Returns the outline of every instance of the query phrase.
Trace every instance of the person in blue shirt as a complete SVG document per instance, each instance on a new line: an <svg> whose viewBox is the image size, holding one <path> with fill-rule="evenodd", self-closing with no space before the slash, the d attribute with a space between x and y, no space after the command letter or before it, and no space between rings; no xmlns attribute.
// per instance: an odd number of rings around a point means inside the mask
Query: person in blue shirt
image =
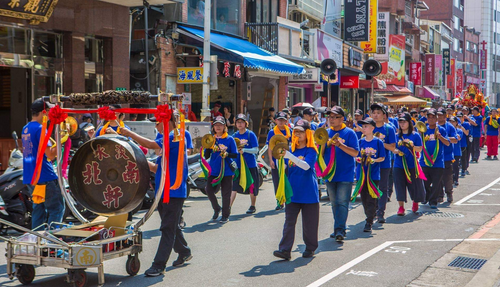
<svg viewBox="0 0 500 287"><path fill-rule="evenodd" d="M466 106L464 106L462 110L463 116L462 122L464 123L468 123L469 125L469 132L467 144L467 163L465 173L466 175L470 175L470 172L467 170L469 166L472 161L473 147L473 140L472 129L473 127L471 123L474 119L471 114L471 109Z"/></svg>
<svg viewBox="0 0 500 287"><path fill-rule="evenodd" d="M188 172L187 150L192 148L192 141L186 130L185 139L183 173L183 177L179 188L174 190L169 187L164 187L170 189L170 198L169 203L165 203L161 199L158 205L158 211L161 221L160 226L161 236L156 255L150 268L145 271L145 275L153 277L158 276L164 273L167 262L173 249L178 254L178 258L173 262L173 267L182 266L193 257L191 251L188 245L179 224L181 218L183 205L187 196L187 187L186 183ZM176 180L178 166L179 142L174 141L174 130L176 127L175 116L169 122L169 155L170 185L173 186ZM163 136L158 137L154 141L141 136L131 131L127 128L121 128L121 134L132 139L145 148L157 150L163 148ZM162 174L162 157L157 158L157 165L151 169L156 172L156 192L158 192ZM164 127L162 122L157 122L154 117L149 120L155 122L156 128L160 134L164 134Z"/></svg>
<svg viewBox="0 0 500 287"><path fill-rule="evenodd" d="M227 134L227 127L225 118L221 116L216 116L212 125L212 134L215 138L215 143L213 147L205 150L204 158L210 158L211 172L207 179L206 193L212 205L214 211L213 220L217 220L222 209L222 216L219 222L222 224L229 222L230 208L230 202L232 191L234 171L237 167L233 159L235 159L239 156L235 140ZM218 203L215 193L217 189L217 185L220 185L222 200L222 208ZM213 183L217 183L214 187Z"/></svg>
<svg viewBox="0 0 500 287"><path fill-rule="evenodd" d="M475 162L478 163L478 160L480 156L480 142L483 118L480 113L480 108L476 106L472 110L473 115L468 117L469 121L469 122L472 126L472 135L473 139L471 151L471 155L472 159L471 162Z"/></svg>
<svg viewBox="0 0 500 287"><path fill-rule="evenodd" d="M394 191L394 179L393 175L394 161L395 157L393 152L390 152L386 154L390 159L390 163L391 163L390 167L388 186L387 202L390 202L390 199ZM390 118L386 119L386 124L390 124L396 133L399 128L398 118L392 116L394 111L390 109L389 108L387 116Z"/></svg>
<svg viewBox="0 0 500 287"><path fill-rule="evenodd" d="M285 213L285 221L283 231L283 236L279 245L279 250L274 251L273 255L286 260L290 260L295 236L295 230L298 214L302 212L302 223L303 239L305 246L305 250L302 255L305 258L313 257L318 245L319 209L319 196L316 172L314 166L318 152L315 145L313 137L313 132L310 128L310 122L301 119L297 121L293 131L293 137L291 151L285 151L284 157L288 159L289 171L288 177L293 193L289 203L286 204Z"/></svg>
<svg viewBox="0 0 500 287"><path fill-rule="evenodd" d="M238 153L242 155L246 165L249 169L254 182L252 189L243 190L239 183L241 175L245 171L241 169L241 156L237 156L236 161L239 171L239 177L234 177L233 184L233 191L231 197L231 207L238 193L245 194L250 194L251 204L246 213L248 214L252 214L256 212L256 199L259 193L259 172L257 166L256 156L259 151L259 146L257 138L254 132L248 129L248 122L246 116L243 114L238 114L236 118L235 123L237 130L233 135L234 139L239 139L241 145L238 149Z"/></svg>
<svg viewBox="0 0 500 287"><path fill-rule="evenodd" d="M461 177L465 177L469 164L469 151L468 147L470 143L469 139L471 126L470 126L469 122L464 120L464 117L463 112L457 112L457 117L459 121L457 126L457 130L459 129L462 131L463 135L461 138L460 142L461 152L462 155L460 159L461 175Z"/></svg>
<svg viewBox="0 0 500 287"><path fill-rule="evenodd" d="M276 126L269 131L266 142L266 145L269 145L269 142L272 137L277 134L285 136L288 140L290 144L291 140L291 136L292 132L290 128L287 124L287 113L283 112L277 113L275 118ZM277 166L277 161L273 158L271 149L268 149L268 157L270 162L272 179L274 188L275 195L278 188L279 180L279 176ZM281 210L284 206L277 205L276 210Z"/></svg>
<svg viewBox="0 0 500 287"><path fill-rule="evenodd" d="M453 202L453 161L455 158L453 151L454 149L454 145L458 143L459 141L456 130L452 124L447 121L447 113L446 109L441 107L437 111L438 126L445 128L447 137L450 142L450 145L444 147L444 170L442 182L442 186L441 195L438 201L441 201L444 197L445 192L447 196L447 202Z"/></svg>
<svg viewBox="0 0 500 287"><path fill-rule="evenodd" d="M377 215L379 223L385 223L385 212L390 188L389 187L389 179L391 168L391 158L389 153L394 151L396 144L396 132L393 126L385 122L387 113L385 106L379 103L376 103L371 106L371 115L376 124L374 135L384 142L385 152L384 161L380 165L380 177L379 188L382 192L382 196L379 198L378 203Z"/></svg>
<svg viewBox="0 0 500 287"><path fill-rule="evenodd" d="M487 155L486 160L498 160L498 141L499 129L498 112L495 108L491 110L491 115L487 117L485 121L486 135Z"/></svg>
<svg viewBox="0 0 500 287"><path fill-rule="evenodd" d="M436 109L432 108L427 111L427 131L421 136L423 141L423 150L419 161L423 171L427 180L424 182L426 191L426 200L432 209L436 209L437 207L438 201L441 195L441 182L443 177L445 164L444 163L444 150L443 146L449 146L450 144L446 133L446 129L438 125L437 124L437 113Z"/></svg>
<svg viewBox="0 0 500 287"><path fill-rule="evenodd" d="M361 125L357 122L363 120L363 114L364 114L362 110L359 109L355 111L354 116L353 130L354 130L358 139L358 140L362 138Z"/></svg>
<svg viewBox="0 0 500 287"><path fill-rule="evenodd" d="M412 123L414 127L415 126L417 121L418 121L418 114L417 110L413 109L412 109L410 113L412 119Z"/></svg>
<svg viewBox="0 0 500 287"><path fill-rule="evenodd" d="M380 169L380 163L384 161L386 155L386 151L383 141L373 135L376 127L376 123L373 119L369 117L359 122L362 126L362 130L364 137L359 140L359 145L360 151L356 160L358 164L356 173L358 182L364 178L360 192L362 202L366 218L365 226L363 230L365 232L371 232L373 223L377 209L377 198L372 196L369 191L372 181L375 189L379 186L379 182L381 178Z"/></svg>
<svg viewBox="0 0 500 287"><path fill-rule="evenodd" d="M354 181L355 158L358 154L359 150L359 140L354 131L345 125L344 121L345 113L343 109L337 105L326 111L327 118L329 125L327 129L331 143L325 148L324 157L326 166L330 163L332 148L335 152L336 169L332 180L326 180L326 185L331 205L334 221L334 230L330 237L335 238L337 242L342 242L346 235L346 225L349 209L349 202L352 191L352 185ZM333 137L338 133L338 139L334 140Z"/></svg>
<svg viewBox="0 0 500 287"><path fill-rule="evenodd" d="M420 111L419 121L423 122L424 123L428 122L427 121L427 110L426 108L422 108Z"/></svg>
<svg viewBox="0 0 500 287"><path fill-rule="evenodd" d="M120 130L124 127L130 130L130 127L129 127L123 123L123 118L124 120L125 115L122 113L115 112L116 118L116 120L110 121L97 129L95 136L96 137L106 134L120 134ZM116 105L112 105L109 107L113 110L122 108L121 107L121 105L117 104Z"/></svg>
<svg viewBox="0 0 500 287"><path fill-rule="evenodd" d="M464 136L463 127L461 128L460 123L459 125L460 121L457 116L451 116L453 117L449 117L449 123L450 123L455 127L458 141L456 144L453 144L453 152L455 160L454 159L453 166L453 183L454 187L458 186L459 184L458 180L459 178L460 170L459 166L462 155L461 141Z"/></svg>
<svg viewBox="0 0 500 287"><path fill-rule="evenodd" d="M412 210L415 214L418 211L420 203L425 201L425 190L423 180L417 177L418 166L415 166L415 158L422 150L422 140L420 135L414 131L411 115L407 113L402 113L399 118L399 127L397 137L398 141L396 149L394 152L395 156L394 169L394 178L396 193L396 198L399 204L399 208L397 214L399 216L405 216L405 210L404 205L407 200L407 190L410 197L413 202L412 206ZM409 174L406 174L405 169L406 168Z"/></svg>
<svg viewBox="0 0 500 287"><path fill-rule="evenodd" d="M314 121L314 117L318 114L317 113L313 108L306 108L303 112L303 119L308 121L309 122L311 126L311 130L315 131L318 127L318 124Z"/></svg>
<svg viewBox="0 0 500 287"><path fill-rule="evenodd" d="M52 161L56 158L57 152L57 146L51 145L49 140L48 146L40 150L44 153L41 165L40 175L38 180L35 184L45 189L45 201L37 204L33 202L32 221L33 230L42 229L41 225L45 223L49 225L54 222L58 223L62 221L65 208L64 200L58 182L58 177L53 166L48 160ZM23 127L22 132L23 160L23 183L31 186L36 163L40 143L40 139L44 114L48 117L48 111L53 105L38 98L31 104L32 121Z"/></svg>

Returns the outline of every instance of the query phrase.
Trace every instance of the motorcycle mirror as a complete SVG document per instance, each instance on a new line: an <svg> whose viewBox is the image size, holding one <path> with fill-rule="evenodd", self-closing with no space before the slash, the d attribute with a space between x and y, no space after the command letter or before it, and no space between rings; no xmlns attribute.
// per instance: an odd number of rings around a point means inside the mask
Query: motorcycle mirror
<svg viewBox="0 0 500 287"><path fill-rule="evenodd" d="M19 149L18 142L18 137L16 131L13 131L12 134L12 136L15 142L16 149Z"/></svg>

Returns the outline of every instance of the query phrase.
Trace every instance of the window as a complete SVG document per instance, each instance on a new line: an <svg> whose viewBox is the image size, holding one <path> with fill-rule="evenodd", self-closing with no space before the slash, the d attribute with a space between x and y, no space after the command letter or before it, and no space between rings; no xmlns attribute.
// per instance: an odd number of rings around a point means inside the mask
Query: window
<svg viewBox="0 0 500 287"><path fill-rule="evenodd" d="M458 8L459 8L460 4L460 0L454 0L454 6Z"/></svg>
<svg viewBox="0 0 500 287"><path fill-rule="evenodd" d="M27 55L30 54L29 43L29 30L7 27L0 27L0 52L10 53L17 54L23 54Z"/></svg>
<svg viewBox="0 0 500 287"><path fill-rule="evenodd" d="M100 62L98 63L104 62L103 57L103 40L101 39L89 38L85 38L85 61L88 62Z"/></svg>
<svg viewBox="0 0 500 287"><path fill-rule="evenodd" d="M459 40L455 38L453 38L453 50L457 52L459 51Z"/></svg>
<svg viewBox="0 0 500 287"><path fill-rule="evenodd" d="M468 41L466 41L466 49L467 51L471 51L471 43Z"/></svg>
<svg viewBox="0 0 500 287"><path fill-rule="evenodd" d="M54 58L62 58L61 43L61 39L60 35L56 34L46 33L34 32L34 43L33 52L35 56L49 57Z"/></svg>
<svg viewBox="0 0 500 287"><path fill-rule="evenodd" d="M213 0L211 6L215 8L211 10L211 27L214 29L225 32L235 34L239 34L239 26L241 21L240 16L240 1L228 0ZM188 0L188 23L202 26L204 25L205 11L205 4L204 0Z"/></svg>
<svg viewBox="0 0 500 287"><path fill-rule="evenodd" d="M456 30L460 30L460 20L457 16L453 16L454 28Z"/></svg>

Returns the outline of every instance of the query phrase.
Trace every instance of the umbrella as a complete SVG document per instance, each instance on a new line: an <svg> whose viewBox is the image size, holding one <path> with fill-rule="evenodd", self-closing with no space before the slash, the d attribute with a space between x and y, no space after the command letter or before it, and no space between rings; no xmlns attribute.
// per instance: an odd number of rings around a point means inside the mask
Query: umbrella
<svg viewBox="0 0 500 287"><path fill-rule="evenodd" d="M314 108L314 106L309 103L303 102L299 103L298 103L291 107L294 108L303 109L310 108Z"/></svg>

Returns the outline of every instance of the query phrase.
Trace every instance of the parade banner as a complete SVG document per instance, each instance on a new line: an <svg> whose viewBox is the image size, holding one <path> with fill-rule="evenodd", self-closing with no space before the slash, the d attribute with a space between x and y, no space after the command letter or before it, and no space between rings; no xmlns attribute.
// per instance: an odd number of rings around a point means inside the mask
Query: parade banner
<svg viewBox="0 0 500 287"><path fill-rule="evenodd" d="M345 20L344 29L344 40L352 42L367 41L369 40L369 2L366 0L345 0L344 9Z"/></svg>
<svg viewBox="0 0 500 287"><path fill-rule="evenodd" d="M436 84L435 71L435 55L433 54L426 54L425 57L425 85L428 86L433 86Z"/></svg>
<svg viewBox="0 0 500 287"><path fill-rule="evenodd" d="M420 62L412 62L414 63L410 63L410 80L416 85L422 85L422 63Z"/></svg>
<svg viewBox="0 0 500 287"><path fill-rule="evenodd" d="M377 51L377 26L378 4L378 0L370 0L369 21L369 41L361 42L359 46L363 49L364 53L376 53Z"/></svg>

